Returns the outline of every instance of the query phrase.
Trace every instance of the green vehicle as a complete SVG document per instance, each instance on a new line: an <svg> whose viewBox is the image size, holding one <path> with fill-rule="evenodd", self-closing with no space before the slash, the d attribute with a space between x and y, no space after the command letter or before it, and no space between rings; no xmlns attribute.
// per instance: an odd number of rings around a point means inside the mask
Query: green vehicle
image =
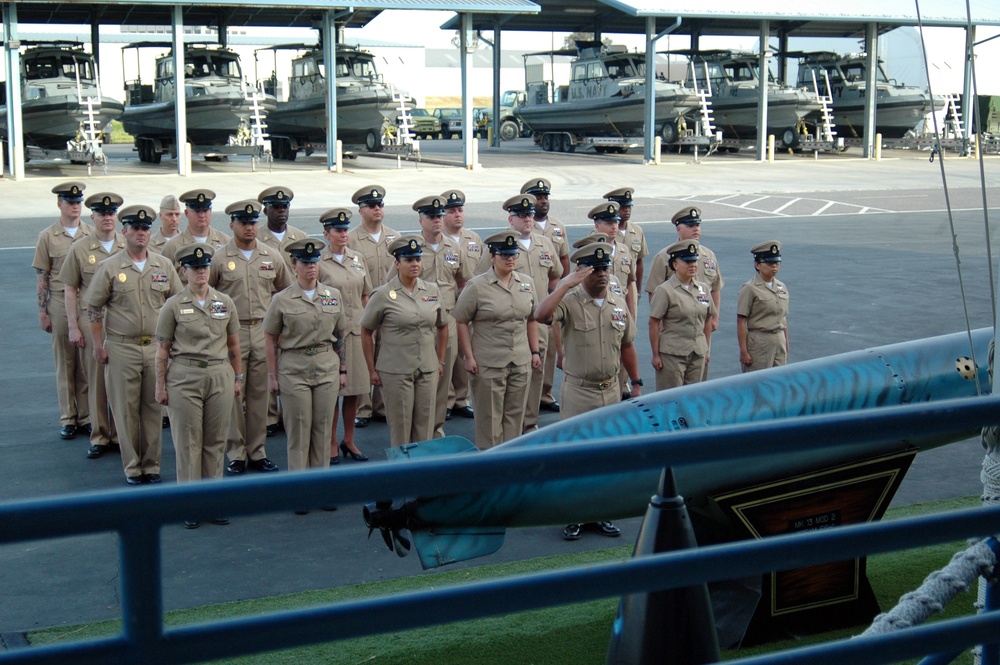
<svg viewBox="0 0 1000 665"><path fill-rule="evenodd" d="M519 137L531 137L531 132L516 114L515 110L524 105L526 100L526 92L521 90L509 90L502 94L500 102L500 121L498 130L501 140L513 140Z"/></svg>
<svg viewBox="0 0 1000 665"><path fill-rule="evenodd" d="M418 137L422 137L428 139L436 138L441 131L441 124L440 119L430 114L425 108L413 108L410 113L413 133Z"/></svg>

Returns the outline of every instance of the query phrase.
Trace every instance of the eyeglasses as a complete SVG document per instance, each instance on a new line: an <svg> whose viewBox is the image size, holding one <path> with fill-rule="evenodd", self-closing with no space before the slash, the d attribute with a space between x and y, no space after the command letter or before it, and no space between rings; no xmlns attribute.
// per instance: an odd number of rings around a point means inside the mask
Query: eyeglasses
<svg viewBox="0 0 1000 665"><path fill-rule="evenodd" d="M370 201L365 204L365 207L374 208L380 208L384 207L384 202L382 201Z"/></svg>
<svg viewBox="0 0 1000 665"><path fill-rule="evenodd" d="M517 259L521 253L518 251L511 253L500 253L496 254L499 258L504 259Z"/></svg>
<svg viewBox="0 0 1000 665"><path fill-rule="evenodd" d="M510 214L519 218L522 219L533 216L535 214L532 212L511 212Z"/></svg>

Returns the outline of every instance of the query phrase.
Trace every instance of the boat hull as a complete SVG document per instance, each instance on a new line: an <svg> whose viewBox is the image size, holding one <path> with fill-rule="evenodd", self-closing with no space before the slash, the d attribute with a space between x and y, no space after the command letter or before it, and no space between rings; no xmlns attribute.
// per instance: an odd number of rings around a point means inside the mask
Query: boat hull
<svg viewBox="0 0 1000 665"><path fill-rule="evenodd" d="M238 95L204 95L186 99L187 123L187 138L190 143L205 145L221 145L226 143L230 136L237 134L242 121L247 121L252 113L251 103ZM174 140L176 132L175 119L175 101L167 101L126 107L121 120L126 131L136 137L166 140ZM276 105L273 97L268 96L260 103L261 111L266 114L272 112Z"/></svg>
<svg viewBox="0 0 1000 665"><path fill-rule="evenodd" d="M600 99L571 101L521 106L516 112L528 128L537 135L547 132L568 132L585 135L642 136L645 119L645 99L641 92L628 97L618 96ZM696 108L698 104L698 96L685 92L667 92L656 97L655 118L657 128L665 122L673 121Z"/></svg>
<svg viewBox="0 0 1000 665"><path fill-rule="evenodd" d="M74 140L83 123L87 120L87 107L74 96L48 97L24 102L21 107L23 132L27 144L47 150L67 150L67 142ZM104 128L113 120L121 116L123 111L122 103L112 98L103 96L95 108L94 117L99 128ZM8 137L7 105L0 105L0 135L5 141Z"/></svg>
<svg viewBox="0 0 1000 665"><path fill-rule="evenodd" d="M932 111L942 111L945 106L945 99L936 97L932 106L930 96L926 93L920 92L904 95L883 95L880 90L876 111L876 132L882 134L883 138L902 138ZM864 135L865 104L863 98L849 97L843 95L834 98L832 109L833 117L841 135L849 137L859 137Z"/></svg>
<svg viewBox="0 0 1000 665"><path fill-rule="evenodd" d="M337 102L337 138L343 142L363 144L368 133L374 131L378 137L384 119L391 116L394 111L390 97L385 90L369 90L361 93L344 94L338 91ZM285 136L304 141L325 143L327 138L327 121L326 98L321 96L278 103L276 108L267 118L269 134L273 136Z"/></svg>
<svg viewBox="0 0 1000 665"><path fill-rule="evenodd" d="M715 125L717 130L722 131L725 138L748 139L755 139L757 135L758 118L758 100L755 93L753 99L748 95L740 97L729 97L713 96L711 100ZM779 136L786 129L795 128L800 120L820 110L821 106L817 101L808 99L803 95L772 95L768 99L767 133Z"/></svg>

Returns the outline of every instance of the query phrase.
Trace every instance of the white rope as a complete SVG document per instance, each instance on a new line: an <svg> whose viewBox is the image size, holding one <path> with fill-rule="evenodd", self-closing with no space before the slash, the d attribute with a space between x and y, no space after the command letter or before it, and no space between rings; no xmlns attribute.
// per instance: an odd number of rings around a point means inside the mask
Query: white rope
<svg viewBox="0 0 1000 665"><path fill-rule="evenodd" d="M878 615L861 637L883 634L920 624L933 614L942 611L945 605L960 593L968 589L970 584L982 575L990 575L997 561L996 556L985 541L980 541L963 551L956 553L946 567L929 575L918 589L901 597L899 603L889 612Z"/></svg>

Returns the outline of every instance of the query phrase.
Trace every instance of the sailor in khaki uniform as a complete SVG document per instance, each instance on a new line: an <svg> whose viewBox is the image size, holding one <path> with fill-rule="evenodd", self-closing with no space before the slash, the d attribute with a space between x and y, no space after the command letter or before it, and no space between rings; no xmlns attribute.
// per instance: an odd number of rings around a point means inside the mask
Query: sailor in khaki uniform
<svg viewBox="0 0 1000 665"><path fill-rule="evenodd" d="M738 294L737 309L737 334L740 350L741 369L745 372L787 364L788 342L788 328L787 319L789 295L784 283L776 279L782 261L780 241L772 240L754 245L750 250L753 255L756 275L742 286Z"/></svg>
<svg viewBox="0 0 1000 665"><path fill-rule="evenodd" d="M530 277L540 299L555 286L562 274L562 266L550 241L545 237L533 232L535 197L530 194L521 194L505 200L503 207L508 213L508 222L518 238L519 255L514 269ZM548 350L549 326L538 323L539 350L542 355L543 367L530 373L528 399L525 409L524 432L536 430L544 376L544 362ZM484 257L476 271L481 274L492 267L488 257Z"/></svg>
<svg viewBox="0 0 1000 665"><path fill-rule="evenodd" d="M459 340L464 353L466 370L471 374L476 408L476 446L485 450L522 434L530 371L541 369L541 354L538 350L538 329L532 312L538 303L538 296L530 277L514 270L519 251L516 237L512 231L502 231L486 238L493 267L469 281L459 298L453 313L457 323Z"/></svg>
<svg viewBox="0 0 1000 665"><path fill-rule="evenodd" d="M94 357L90 326L86 316L86 292L100 262L126 248L124 237L117 232L117 212L123 202L120 196L111 192L102 192L87 197L85 204L92 211L91 218L95 226L95 233L84 237L71 245L58 277L65 287L65 300L70 342L84 352L82 358L86 372L88 405L91 422L90 445L86 457L93 459L99 458L112 444L118 445L118 438L108 404L103 365L99 364Z"/></svg>
<svg viewBox="0 0 1000 665"><path fill-rule="evenodd" d="M368 457L359 450L354 442L355 430L355 420L360 396L369 394L371 386L362 348L360 318L371 294L372 288L366 265L360 254L348 246L350 223L353 214L346 208L333 208L323 213L319 219L328 246L322 251L318 265L320 282L338 289L342 297L342 304L348 323L344 341L344 352L347 374L346 384L340 390L343 406L344 437L339 445L339 455L336 439L340 409L335 407L332 428L332 451L331 464L339 463L341 454L356 461L367 461Z"/></svg>
<svg viewBox="0 0 1000 665"><path fill-rule="evenodd" d="M464 207L466 199L464 192L453 189L441 194L445 201L444 232L459 245L463 261L475 269L478 265L485 251L482 239L478 234L464 226ZM456 356L453 368L451 386L448 393L446 414L449 418L453 415L465 418L475 418L474 411L469 402L469 375L465 368L465 359L460 345L459 352Z"/></svg>
<svg viewBox="0 0 1000 665"><path fill-rule="evenodd" d="M421 280L438 285L445 320L448 326L448 340L443 373L437 387L434 416L434 437L439 438L444 436L444 423L446 418L448 391L451 384L452 371L458 354L458 344L455 323L451 313L459 294L473 274L473 266L465 261L459 245L451 238L443 234L444 198L440 196L427 196L416 201L412 207L418 214L422 243ZM397 270L393 267L389 272L389 280L396 276Z"/></svg>
<svg viewBox="0 0 1000 665"><path fill-rule="evenodd" d="M237 314L232 299L208 285L213 249L208 245L193 243L180 248L176 254L181 272L186 273L187 285L181 292L169 298L159 312L156 330L157 347L156 358L156 398L160 404L171 408L171 435L174 443L178 483L222 478L226 440L234 399L241 393L243 383ZM186 528L197 528L198 522L186 521ZM214 523L229 523L225 518L215 518Z"/></svg>
<svg viewBox="0 0 1000 665"><path fill-rule="evenodd" d="M703 381L704 367L708 358L712 330L711 321L716 311L707 284L697 281L696 277L700 261L699 246L697 240L683 240L673 244L666 249L672 274L666 282L658 286L652 296L650 305L649 334L652 351L652 363L656 373L656 391Z"/></svg>
<svg viewBox="0 0 1000 665"><path fill-rule="evenodd" d="M169 240L180 233L181 204L177 197L169 193L161 200L159 211L160 229L152 237L149 244L149 249L158 253L162 253L163 248Z"/></svg>
<svg viewBox="0 0 1000 665"><path fill-rule="evenodd" d="M290 255L285 251L289 243L308 237L307 233L295 227L288 225L290 207L294 194L290 188L283 186L274 186L261 191L258 195L257 200L263 207L263 212L268 222L258 230L257 240L277 250L284 260L290 264Z"/></svg>
<svg viewBox="0 0 1000 665"><path fill-rule="evenodd" d="M177 250L181 247L194 242L200 242L212 246L214 250L218 250L230 240L229 236L211 227L213 201L216 195L213 191L203 188L183 192L179 198L185 205L184 214L187 220L187 226L184 231L169 239L162 248L161 254L172 261Z"/></svg>
<svg viewBox="0 0 1000 665"><path fill-rule="evenodd" d="M635 312L633 306L635 300L636 278L634 257L631 251L624 243L618 233L619 205L613 201L598 205L588 212L588 218L594 222L595 232L604 234L608 238L612 248L612 272L625 291L630 313L635 317Z"/></svg>
<svg viewBox="0 0 1000 665"><path fill-rule="evenodd" d="M562 279L550 295L536 308L535 315L539 321L559 321L563 322L564 364L564 378L560 394L562 407L560 417L564 419L619 402L621 397L617 375L622 364L633 379L633 395L641 395L642 380L639 376L637 356L632 342L635 332L635 325L624 298L608 292L612 245L598 241L577 250L570 257L579 269ZM618 527L609 522L571 524L564 529L564 539L578 540L584 527L610 537L621 535Z"/></svg>
<svg viewBox="0 0 1000 665"><path fill-rule="evenodd" d="M282 412L287 437L288 467L293 471L328 467L330 463L333 413L340 388L346 384L347 374L342 342L350 324L343 307L341 293L335 288L320 282L318 264L324 244L321 239L305 238L291 243L285 247L292 257L292 269L297 278L290 287L275 295L268 309L264 324L267 341L267 357L270 391L280 393L283 405Z"/></svg>
<svg viewBox="0 0 1000 665"><path fill-rule="evenodd" d="M374 291L363 313L361 321L363 348L371 382L376 386L382 385L392 447L432 438L434 403L437 383L443 373L448 331L439 288L421 279L422 237L409 235L399 238L390 245L398 275ZM377 330L382 334L382 347L376 361L374 335Z"/></svg>
<svg viewBox="0 0 1000 665"><path fill-rule="evenodd" d="M570 270L569 256L571 251L569 238L564 224L549 216L550 206L551 182L544 178L535 178L522 185L520 192L532 194L535 198L534 231L549 239L556 251L564 274L568 274ZM545 360L540 408L547 411L558 412L560 408L559 402L555 399L552 393L557 356L562 354L559 325L550 326L546 346L554 350L554 353L546 353Z"/></svg>
<svg viewBox="0 0 1000 665"><path fill-rule="evenodd" d="M242 394L234 403L226 451L230 462L226 469L228 474L237 475L251 469L261 472L277 471L277 466L267 458L265 447L268 391L264 333L261 325L273 294L290 285L289 271L284 260L275 249L255 240L261 206L256 200L248 199L229 204L226 209L234 236L225 246L216 251L210 270L209 285L232 298L238 314L242 366L245 377Z"/></svg>
<svg viewBox="0 0 1000 665"><path fill-rule="evenodd" d="M720 267L714 252L700 243L702 216L699 208L692 206L682 209L674 214L671 221L675 225L678 235L678 241L687 240L699 241L699 255L697 280L709 286L716 313L711 321L712 332L718 329L718 319L721 308L721 291L724 286L724 282ZM646 289L650 299L656 288L670 278L672 271L669 266L669 254L665 248L654 256L647 281ZM706 360L702 381L707 380L709 368Z"/></svg>
<svg viewBox="0 0 1000 665"><path fill-rule="evenodd" d="M352 196L352 200L358 207L361 224L349 233L349 247L363 256L373 290L386 283L388 272L394 262L388 248L400 235L397 231L383 224L385 189L378 185L368 185L356 191ZM380 386L373 386L370 394L362 395L360 399L356 427L366 427L371 419L385 420ZM380 350L380 341L377 335L375 340L376 346L375 351L376 357Z"/></svg>
<svg viewBox="0 0 1000 665"><path fill-rule="evenodd" d="M618 239L631 251L635 268L636 284L636 292L635 299L631 303L633 315L635 315L637 303L637 293L641 290L644 273L644 259L649 253L648 247L643 230L637 223L631 220L634 209L634 189L630 187L624 187L607 192L602 198L619 203Z"/></svg>
<svg viewBox="0 0 1000 665"><path fill-rule="evenodd" d="M127 484L160 483L160 470L162 426L162 408L155 398L155 347L153 343L158 314L167 298L181 291L183 286L170 260L147 249L155 212L147 206L133 205L118 211L127 247L100 264L88 290L86 301L94 345L94 353L99 363L107 365L106 372L108 396L119 437L123 465Z"/></svg>
<svg viewBox="0 0 1000 665"><path fill-rule="evenodd" d="M37 299L39 310L39 323L42 330L52 335L52 347L55 364L58 402L60 411L61 439L73 439L79 431L86 433L90 431L86 373L81 348L71 343L64 299L64 286L58 277L63 263L74 240L93 234L93 227L81 221L80 216L85 183L73 181L53 186L52 193L57 194L57 203L60 213L59 220L39 234L32 265L37 275Z"/></svg>

